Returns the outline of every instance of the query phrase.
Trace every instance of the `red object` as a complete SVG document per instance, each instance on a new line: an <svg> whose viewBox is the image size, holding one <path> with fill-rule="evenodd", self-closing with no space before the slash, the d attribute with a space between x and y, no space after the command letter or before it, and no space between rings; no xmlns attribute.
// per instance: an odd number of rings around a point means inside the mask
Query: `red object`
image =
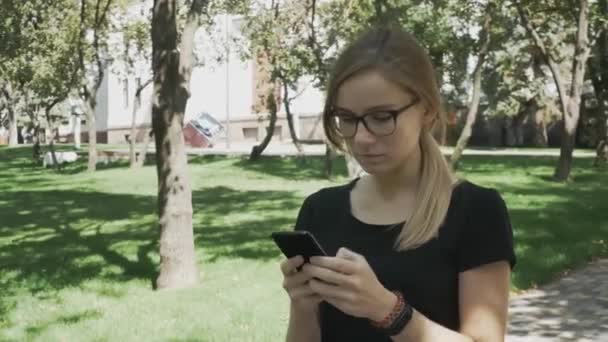
<svg viewBox="0 0 608 342"><path fill-rule="evenodd" d="M183 130L185 140L187 145L194 147L205 148L211 146L211 141L201 132L197 129L190 123L188 123Z"/></svg>
<svg viewBox="0 0 608 342"><path fill-rule="evenodd" d="M372 321L370 325L380 328L385 329L391 326L397 317L405 307L405 301L403 295L397 291L392 291L397 297L397 302L389 314L380 322Z"/></svg>

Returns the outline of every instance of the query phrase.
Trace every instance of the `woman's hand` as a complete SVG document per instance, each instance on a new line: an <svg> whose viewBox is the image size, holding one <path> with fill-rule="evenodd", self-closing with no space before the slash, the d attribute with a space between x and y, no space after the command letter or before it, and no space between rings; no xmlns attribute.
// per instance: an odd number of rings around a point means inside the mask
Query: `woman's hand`
<svg viewBox="0 0 608 342"><path fill-rule="evenodd" d="M309 283L312 277L305 272L296 270L304 263L304 258L301 256L297 256L292 258L284 260L281 264L281 270L284 276L283 287L289 295L292 304L292 308L298 311L313 311L317 309L319 304L322 300L319 295L312 290Z"/></svg>
<svg viewBox="0 0 608 342"><path fill-rule="evenodd" d="M321 298L347 314L352 316L370 319L376 321L380 321L388 315L396 303L397 297L380 283L365 257L345 248L341 248L335 257L312 257L309 264L303 265L303 270L309 279L313 278L309 283L310 289L321 296Z"/></svg>

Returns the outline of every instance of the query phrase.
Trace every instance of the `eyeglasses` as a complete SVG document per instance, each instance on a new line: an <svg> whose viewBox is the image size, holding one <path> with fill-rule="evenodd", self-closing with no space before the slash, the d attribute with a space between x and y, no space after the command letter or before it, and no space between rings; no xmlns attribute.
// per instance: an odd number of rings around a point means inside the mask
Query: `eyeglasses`
<svg viewBox="0 0 608 342"><path fill-rule="evenodd" d="M365 127L369 132L378 137L387 136L393 134L396 129L396 120L399 115L418 103L418 98L409 104L394 110L383 110L370 112L360 116L358 116L351 112L344 109L334 108L332 115L338 118L338 130L343 138L351 138L355 136L357 132L359 122L362 122Z"/></svg>

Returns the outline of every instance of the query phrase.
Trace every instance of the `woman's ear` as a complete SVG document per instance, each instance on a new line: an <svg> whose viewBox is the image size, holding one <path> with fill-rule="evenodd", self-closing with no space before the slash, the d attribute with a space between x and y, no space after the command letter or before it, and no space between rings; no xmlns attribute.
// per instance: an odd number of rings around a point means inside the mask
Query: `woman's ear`
<svg viewBox="0 0 608 342"><path fill-rule="evenodd" d="M432 130L435 124L438 119L438 114L430 111L426 110L423 116L423 121L422 121L424 129L429 131Z"/></svg>

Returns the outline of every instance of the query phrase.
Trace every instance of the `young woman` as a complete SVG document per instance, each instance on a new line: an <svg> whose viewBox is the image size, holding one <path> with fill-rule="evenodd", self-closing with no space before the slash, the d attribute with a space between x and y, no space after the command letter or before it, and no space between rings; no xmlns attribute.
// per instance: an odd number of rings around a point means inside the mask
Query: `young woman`
<svg viewBox="0 0 608 342"><path fill-rule="evenodd" d="M287 341L503 341L506 328L510 274L515 262L512 231L506 205L497 191L454 178L432 134L434 127L445 122L435 74L428 55L412 36L398 28L380 28L365 33L341 54L331 75L324 112L324 126L328 139L337 147L352 155L368 174L345 185L322 189L305 199L298 217L295 230L309 230L331 257L314 257L304 264L301 256L285 260L281 265L285 288L291 300Z"/></svg>

